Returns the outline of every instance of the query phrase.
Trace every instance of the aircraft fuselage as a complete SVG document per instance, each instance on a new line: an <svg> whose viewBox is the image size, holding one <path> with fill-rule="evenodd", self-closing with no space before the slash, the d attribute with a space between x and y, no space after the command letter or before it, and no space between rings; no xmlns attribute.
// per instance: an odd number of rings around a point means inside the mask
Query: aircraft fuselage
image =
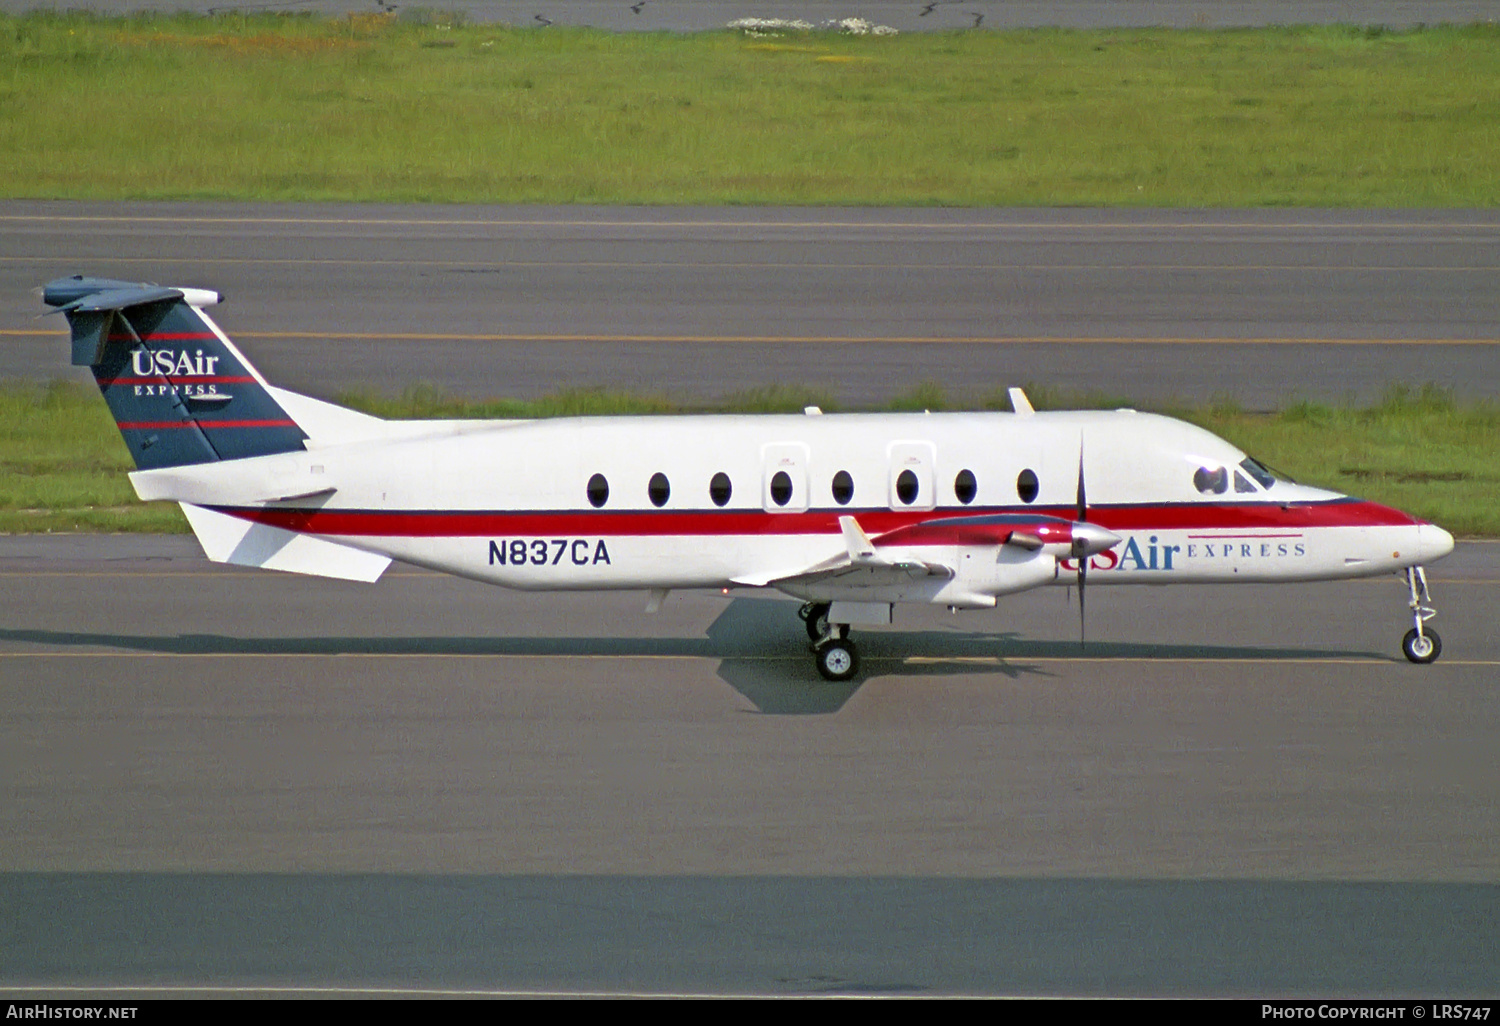
<svg viewBox="0 0 1500 1026"><path fill-rule="evenodd" d="M1264 487L1239 468L1245 454L1197 427L1152 414L1114 412L645 417L559 419L492 426L433 425L457 433L393 442L367 442L241 461L287 464L271 477L335 489L325 497L249 506L213 505L222 512L496 584L523 589L714 588L768 583L837 557L845 550L838 518L852 515L890 559L913 559L953 567L953 577L889 588L891 600L991 605L993 596L1048 583L1072 584L1076 561L1009 549L994 532L931 529L907 541L891 533L943 520L1004 515L1073 519L1080 454L1088 487L1087 520L1120 534L1120 544L1089 556L1090 584L1308 580L1346 578L1390 572L1433 558L1452 543L1444 531L1386 507L1278 479ZM1199 492L1193 479L1205 466L1229 476L1224 493Z"/></svg>

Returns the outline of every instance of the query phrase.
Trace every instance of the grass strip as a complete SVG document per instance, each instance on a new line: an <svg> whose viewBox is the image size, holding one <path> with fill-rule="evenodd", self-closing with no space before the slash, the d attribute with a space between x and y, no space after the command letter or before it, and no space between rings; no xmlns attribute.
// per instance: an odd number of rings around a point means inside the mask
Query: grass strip
<svg viewBox="0 0 1500 1026"><path fill-rule="evenodd" d="M34 198L415 201L526 203L1266 206L1492 206L1500 196L1500 24L1392 30L1331 26L1227 30L1039 30L918 33L876 38L815 31L761 39L730 31L684 34L467 26L436 17L170 16L116 18L35 13L0 19L0 196Z"/></svg>
<svg viewBox="0 0 1500 1026"><path fill-rule="evenodd" d="M1230 403L1161 409L1207 428L1303 482L1358 495L1414 513L1463 536L1500 536L1500 402L1459 403L1446 391L1428 385L1420 390L1393 388L1380 403L1363 407L1298 402L1274 413L1247 412ZM60 531L186 532L187 524L174 504L137 502L125 474L134 467L103 402L92 389L63 382L47 386L13 383L0 386L0 533ZM827 395L799 388L767 388L732 394L713 404L682 403L665 396L591 390L566 391L534 400L463 400L425 384L395 397L353 392L335 397L342 403L386 418L469 418L713 412L797 412L812 403L834 413L840 406ZM1027 390L1037 408L1110 408L1128 403L1115 397L1069 395L1034 386ZM939 385L925 384L880 406L891 411L953 408ZM976 405L986 409L1009 409L1004 392L997 392Z"/></svg>

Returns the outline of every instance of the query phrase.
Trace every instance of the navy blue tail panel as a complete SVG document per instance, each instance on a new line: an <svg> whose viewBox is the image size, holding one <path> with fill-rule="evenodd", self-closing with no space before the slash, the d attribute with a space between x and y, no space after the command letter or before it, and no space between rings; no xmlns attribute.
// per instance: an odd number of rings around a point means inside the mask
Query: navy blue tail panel
<svg viewBox="0 0 1500 1026"><path fill-rule="evenodd" d="M119 336L112 336L101 355L102 362L90 367L138 469L151 469L216 461L220 457L189 412L185 402L168 378L155 374L134 374L134 365L151 356L151 351L134 345L134 339L126 335L127 344L116 343Z"/></svg>
<svg viewBox="0 0 1500 1026"><path fill-rule="evenodd" d="M303 450L304 433L282 410L232 346L226 345L200 312L179 298L105 312L106 324L90 325L90 319L99 315L69 311L78 351L78 337L93 330L103 336L89 364L139 469L150 469Z"/></svg>

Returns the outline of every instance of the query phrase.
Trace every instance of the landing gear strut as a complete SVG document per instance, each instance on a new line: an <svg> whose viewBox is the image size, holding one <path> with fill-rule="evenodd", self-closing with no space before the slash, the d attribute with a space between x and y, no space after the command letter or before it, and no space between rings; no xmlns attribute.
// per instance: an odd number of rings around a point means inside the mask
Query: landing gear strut
<svg viewBox="0 0 1500 1026"><path fill-rule="evenodd" d="M840 639L848 638L849 624L833 625L829 624L828 615L831 607L829 603L813 603L809 602L800 607L798 616L805 622L808 639L815 644L830 636L836 628Z"/></svg>
<svg viewBox="0 0 1500 1026"><path fill-rule="evenodd" d="M830 603L806 603L799 610L799 615L805 622L808 637L812 643L817 669L825 679L835 682L849 681L858 672L858 652L853 642L848 640L849 624L831 624L828 619Z"/></svg>
<svg viewBox="0 0 1500 1026"><path fill-rule="evenodd" d="M1424 568L1419 566L1406 569L1406 577L1410 594L1409 607L1412 613L1414 627L1406 633L1402 641L1402 650L1408 661L1419 664L1429 664L1434 662L1441 653L1442 641L1436 631L1426 628L1425 623L1435 616L1435 610L1426 604L1431 601Z"/></svg>

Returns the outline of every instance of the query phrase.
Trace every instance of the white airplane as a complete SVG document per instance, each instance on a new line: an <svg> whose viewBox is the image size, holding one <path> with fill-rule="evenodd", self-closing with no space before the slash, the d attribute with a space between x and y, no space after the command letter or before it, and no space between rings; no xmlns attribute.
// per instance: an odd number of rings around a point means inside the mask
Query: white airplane
<svg viewBox="0 0 1500 1026"><path fill-rule="evenodd" d="M1174 419L1132 411L1035 413L1021 390L1011 389L1013 413L798 415L640 416L509 420L387 421L271 386L203 310L222 298L205 291L72 276L44 286L43 301L68 316L74 365L90 366L139 469L129 475L140 499L177 501L210 560L372 583L393 560L519 589L645 589L653 612L671 589L773 588L800 599L818 670L827 680L848 680L859 671L850 625L889 624L896 603L931 603L958 609L994 608L998 597L1047 585L1078 585L1082 616L1084 585L1310 581L1404 573L1413 625L1401 643L1408 660L1430 664L1441 652L1423 566L1453 551L1450 533L1394 509L1285 480L1212 433Z"/></svg>

